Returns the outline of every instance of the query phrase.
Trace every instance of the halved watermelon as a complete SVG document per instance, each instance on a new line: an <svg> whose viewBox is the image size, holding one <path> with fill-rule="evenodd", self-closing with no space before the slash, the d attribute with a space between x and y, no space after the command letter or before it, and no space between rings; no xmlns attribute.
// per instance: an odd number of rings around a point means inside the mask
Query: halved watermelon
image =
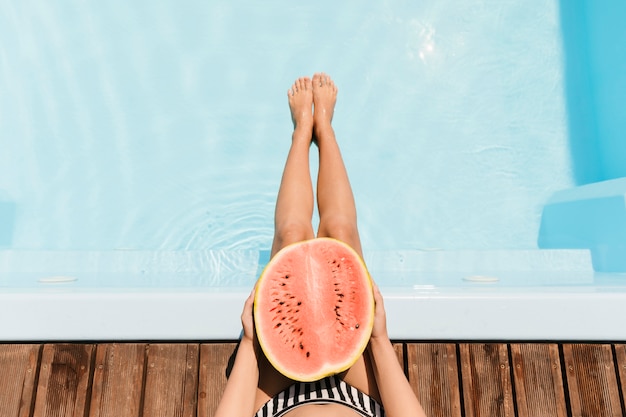
<svg viewBox="0 0 626 417"><path fill-rule="evenodd" d="M287 246L277 253L265 268L258 281L254 304L254 316L257 335L260 345L271 364L284 375L297 381L314 381L345 370L352 366L365 349L371 334L374 315L374 302L371 278L361 257L348 245L338 240L327 238L316 238Z"/></svg>

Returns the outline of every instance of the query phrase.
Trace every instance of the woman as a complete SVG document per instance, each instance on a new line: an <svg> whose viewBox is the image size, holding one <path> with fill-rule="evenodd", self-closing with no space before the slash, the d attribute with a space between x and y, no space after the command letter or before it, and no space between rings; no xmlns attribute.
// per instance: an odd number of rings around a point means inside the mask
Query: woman
<svg viewBox="0 0 626 417"><path fill-rule="evenodd" d="M374 295L376 306L373 330L367 349L350 369L338 375L310 384L294 382L283 376L271 366L260 350L256 342L252 314L253 292L245 303L242 315L243 333L228 382L216 413L217 417L250 416L274 416L305 417L317 415L344 417L355 416L426 416L405 377L388 336L382 296L375 286ZM294 126L291 146L284 170L275 208L275 233L271 256L287 245L316 237L333 237L349 244L362 256L360 240L357 228L355 203L348 177L331 124L338 89L327 74L315 74L312 79L305 77L297 79L288 92L288 99ZM320 219L318 231L314 233L311 221L314 205L313 190L309 167L309 148L314 141L319 149L319 169L317 181L317 202ZM334 398L325 402L313 401L309 397ZM306 392L312 395L299 395Z"/></svg>

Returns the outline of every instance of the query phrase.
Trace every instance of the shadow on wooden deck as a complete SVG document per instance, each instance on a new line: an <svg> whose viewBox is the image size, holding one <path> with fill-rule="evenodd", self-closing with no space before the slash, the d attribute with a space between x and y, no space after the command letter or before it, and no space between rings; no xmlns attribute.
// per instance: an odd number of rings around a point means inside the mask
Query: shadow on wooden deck
<svg viewBox="0 0 626 417"><path fill-rule="evenodd" d="M70 343L66 344L0 344L0 417L121 417L160 416L207 417L212 416L225 384L229 358L236 347L235 343ZM494 416L566 416L613 417L625 415L624 398L626 394L626 344L558 343L442 343L398 342L395 346L397 354L414 389L429 416L475 417Z"/></svg>

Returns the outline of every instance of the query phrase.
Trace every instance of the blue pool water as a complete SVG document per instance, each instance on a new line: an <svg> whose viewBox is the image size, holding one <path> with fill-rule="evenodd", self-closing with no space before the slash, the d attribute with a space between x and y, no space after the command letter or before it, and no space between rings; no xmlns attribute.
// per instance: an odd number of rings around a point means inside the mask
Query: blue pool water
<svg viewBox="0 0 626 417"><path fill-rule="evenodd" d="M354 189L365 258L388 299L392 335L404 338L625 338L625 332L608 319L623 312L626 299L626 108L623 94L626 89L626 4L617 0L460 1L320 2L305 4L274 0L256 4L240 1L79 2L70 0L13 2L0 0L0 339L236 338L240 305L266 260L272 237L274 202L292 131L285 92L296 77L326 70L340 87L334 123Z"/></svg>

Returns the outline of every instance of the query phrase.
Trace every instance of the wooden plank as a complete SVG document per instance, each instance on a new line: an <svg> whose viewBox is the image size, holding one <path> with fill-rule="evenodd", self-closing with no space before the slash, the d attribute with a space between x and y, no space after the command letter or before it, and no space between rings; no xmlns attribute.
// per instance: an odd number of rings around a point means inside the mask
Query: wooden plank
<svg viewBox="0 0 626 417"><path fill-rule="evenodd" d="M408 365L408 377L415 393L428 416L440 416L461 417L461 403L459 389L459 376L458 372L456 348L455 344L431 343L408 343L407 347Z"/></svg>
<svg viewBox="0 0 626 417"><path fill-rule="evenodd" d="M611 346L607 344L564 344L563 349L572 417L583 416L603 417L608 416L613 417L622 416L620 399Z"/></svg>
<svg viewBox="0 0 626 417"><path fill-rule="evenodd" d="M501 416L506 417L513 416L515 411L512 396L512 388L510 378L510 367L508 359L507 344L483 343L464 343L459 345L460 352L462 383L465 417L492 417Z"/></svg>
<svg viewBox="0 0 626 417"><path fill-rule="evenodd" d="M541 417L545 416L566 417L567 413L558 345L550 344L524 343L526 344L514 344L510 346L512 357L512 363L514 374L514 383L516 391L516 401L518 412L518 417Z"/></svg>
<svg viewBox="0 0 626 417"><path fill-rule="evenodd" d="M140 417L141 403L143 391L143 383L146 348L146 344L101 344L97 346L89 417Z"/></svg>
<svg viewBox="0 0 626 417"><path fill-rule="evenodd" d="M407 363L405 362L406 358L404 358L404 345L403 343L399 343L395 342L397 343L393 343L393 347L396 353L400 366L405 370L407 369Z"/></svg>
<svg viewBox="0 0 626 417"><path fill-rule="evenodd" d="M614 346L616 354L616 362L618 370L619 380L620 378L621 386L622 398L626 401L626 344L619 344ZM623 413L626 414L626 411Z"/></svg>
<svg viewBox="0 0 626 417"><path fill-rule="evenodd" d="M144 394L143 417L167 417L171 416L192 417L196 416L199 354L199 344L155 344L148 347L147 368Z"/></svg>
<svg viewBox="0 0 626 417"><path fill-rule="evenodd" d="M36 399L33 416L38 417L54 416L59 417L83 417L87 412L90 384L90 378L94 346L90 344L46 344L43 348Z"/></svg>
<svg viewBox="0 0 626 417"><path fill-rule="evenodd" d="M34 388L36 381L38 365L38 359L41 346L34 344L8 344L6 345L0 345L0 416L7 417L29 417L31 413L34 402Z"/></svg>
<svg viewBox="0 0 626 417"><path fill-rule="evenodd" d="M234 353L238 343L211 343L201 345L200 350L200 365L198 389L198 417L212 417L214 414L223 392L227 381L227 372L229 372L229 360Z"/></svg>
<svg viewBox="0 0 626 417"><path fill-rule="evenodd" d="M200 346L193 344L168 344L147 346L143 344L102 344L96 347L90 344L26 345L10 344L0 345L0 415L10 417L45 417L170 416L195 417L197 405L198 417L212 417L225 385L228 361L235 348L236 343L208 344ZM459 344L461 391L458 386L456 350L453 344L408 343L404 349L403 343L393 343L396 354L407 370L409 380L429 415L460 416L462 406L466 417L513 415L511 369L515 383L517 412L520 417L546 415L567 416L563 399L569 399L571 416L620 416L624 414L619 397L626 398L626 344L563 344L563 364L566 374L566 380L562 377L557 344L512 344L510 348L512 364L510 369L506 345L473 343ZM145 382L145 400L141 399L144 378ZM568 393L562 388L567 381Z"/></svg>

